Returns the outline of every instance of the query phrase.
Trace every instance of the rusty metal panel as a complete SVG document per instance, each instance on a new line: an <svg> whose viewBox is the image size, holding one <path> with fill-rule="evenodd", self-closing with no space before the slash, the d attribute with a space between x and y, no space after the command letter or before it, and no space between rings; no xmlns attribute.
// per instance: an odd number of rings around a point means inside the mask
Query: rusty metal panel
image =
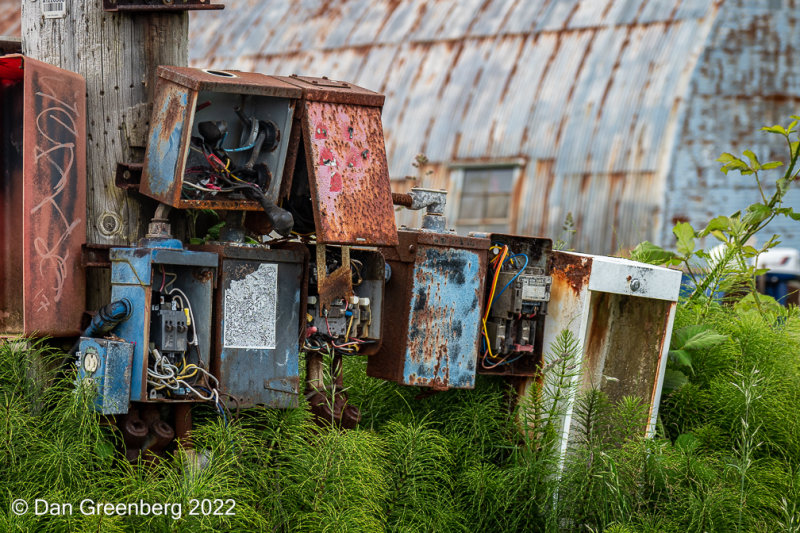
<svg viewBox="0 0 800 533"><path fill-rule="evenodd" d="M383 106L385 99L384 95L347 82L332 80L325 76L319 77L293 75L287 77L278 75L276 78L301 89L303 93L303 99L309 101L379 107Z"/></svg>
<svg viewBox="0 0 800 533"><path fill-rule="evenodd" d="M149 137L140 186L140 192L174 207L181 208L259 211L263 209L259 202L240 193L219 193L188 195L187 191L198 191L186 185L187 177L199 168L208 168L210 162L191 148L191 136L198 136L198 124L204 121L224 121L229 129L231 140L239 138L238 130L243 128L237 109L275 127L277 132L274 148L260 151L253 163L266 165L268 180L263 191L268 200L276 203L280 192L288 152L295 99L302 94L301 90L273 77L255 73L163 66L159 68ZM231 160L247 161L249 152L238 154L236 150L228 150Z"/></svg>
<svg viewBox="0 0 800 533"><path fill-rule="evenodd" d="M382 251L392 270L392 276L386 287L383 345L378 353L368 359L367 374L407 385L425 386L440 389L474 387L479 341L479 332L489 244L489 239L413 231L399 231L400 245Z"/></svg>
<svg viewBox="0 0 800 533"><path fill-rule="evenodd" d="M398 243L387 165L380 108L355 105L305 101L302 122L316 230L317 242L328 243L390 246Z"/></svg>
<svg viewBox="0 0 800 533"><path fill-rule="evenodd" d="M221 69L207 69L171 66L159 66L158 71L158 76L195 91L211 91L285 98L299 98L304 93L301 89L290 83L284 78L262 74L255 72L244 72L239 70Z"/></svg>
<svg viewBox="0 0 800 533"><path fill-rule="evenodd" d="M562 449L566 450L571 439L573 406L576 394L595 388L605 392L613 402L625 396L635 396L649 406L648 426L641 431L651 436L654 432L676 304L680 288L681 272L614 258L553 251L551 296L544 336L545 347L551 344L563 329L570 330L580 345L576 365L575 388L567 401L562 432Z"/></svg>
<svg viewBox="0 0 800 533"><path fill-rule="evenodd" d="M37 334L56 336L77 335L85 303L85 279L81 263L81 247L86 235L86 183L85 81L79 75L18 55L0 57L0 90L3 94L0 164L3 172L0 193L3 214L0 231L0 260L3 276L0 303L0 335Z"/></svg>
<svg viewBox="0 0 800 533"><path fill-rule="evenodd" d="M289 408L298 406L299 382L299 353L305 306L302 301L303 286L306 281L308 264L308 250L299 243L280 250L248 245L222 244L210 244L192 248L196 250L216 253L220 257L218 286L215 292L214 303L212 373L219 379L222 390L236 398L231 406L252 407L258 405L280 408Z"/></svg>

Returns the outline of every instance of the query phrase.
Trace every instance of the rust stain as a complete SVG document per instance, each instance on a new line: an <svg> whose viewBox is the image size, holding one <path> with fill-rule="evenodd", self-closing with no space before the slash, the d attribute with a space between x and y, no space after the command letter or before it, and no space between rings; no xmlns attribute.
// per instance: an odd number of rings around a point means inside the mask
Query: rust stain
<svg viewBox="0 0 800 533"><path fill-rule="evenodd" d="M591 269L590 259L583 257L571 256L567 254L558 252L554 252L551 261L552 261L551 274L554 284L561 283L569 287L576 295L580 293L583 288L588 285Z"/></svg>
<svg viewBox="0 0 800 533"><path fill-rule="evenodd" d="M213 281L215 272L213 269L200 269L196 268L192 270L192 276L199 282L203 283L207 283Z"/></svg>
<svg viewBox="0 0 800 533"><path fill-rule="evenodd" d="M352 284L352 275L350 267L340 267L323 279L318 279L318 291L320 303L319 308L329 307L333 300L340 298L348 299L353 295Z"/></svg>
<svg viewBox="0 0 800 533"><path fill-rule="evenodd" d="M585 378L591 378L597 374L598 366L606 344L609 331L610 308L611 302L611 294L599 292L594 294L591 300L591 317L589 327L587 334L584 355L584 368L583 373ZM601 387L601 383L591 383L590 385L597 388Z"/></svg>

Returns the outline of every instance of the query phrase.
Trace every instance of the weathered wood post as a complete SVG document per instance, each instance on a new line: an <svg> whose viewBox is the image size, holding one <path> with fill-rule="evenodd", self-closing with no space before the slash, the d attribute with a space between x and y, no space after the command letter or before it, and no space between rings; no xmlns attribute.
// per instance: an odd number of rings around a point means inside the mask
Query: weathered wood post
<svg viewBox="0 0 800 533"><path fill-rule="evenodd" d="M152 213L146 212L138 199L115 186L114 181L117 162L142 162L150 115L150 105L157 67L161 65L185 66L188 62L188 12L176 12L136 14L104 11L102 0L22 0L22 48L25 55L83 75L87 83L87 243L103 245L126 245L135 243L142 233ZM96 308L108 301L109 285L102 275L90 275L87 301L89 308Z"/></svg>

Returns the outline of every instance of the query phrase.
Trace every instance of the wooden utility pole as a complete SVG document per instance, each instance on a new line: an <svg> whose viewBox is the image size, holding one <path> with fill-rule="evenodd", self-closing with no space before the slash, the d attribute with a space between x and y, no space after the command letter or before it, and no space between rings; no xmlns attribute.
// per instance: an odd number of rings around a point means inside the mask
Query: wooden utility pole
<svg viewBox="0 0 800 533"><path fill-rule="evenodd" d="M136 242L153 213L144 211L141 202L115 186L114 180L117 162L137 163L143 161L150 116L150 103L155 84L156 69L160 65L186 66L188 62L188 16L187 12L131 14L104 11L102 0L22 0L22 47L24 55L81 74L87 81L87 243L106 245L128 245ZM89 307L95 307L107 300L107 283L89 278Z"/></svg>

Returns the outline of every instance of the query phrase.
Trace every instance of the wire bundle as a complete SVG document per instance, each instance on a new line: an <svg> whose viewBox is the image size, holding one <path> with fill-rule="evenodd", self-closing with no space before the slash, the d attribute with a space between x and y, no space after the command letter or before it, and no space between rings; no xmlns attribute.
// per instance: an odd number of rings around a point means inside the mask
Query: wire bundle
<svg viewBox="0 0 800 533"><path fill-rule="evenodd" d="M231 160L224 152L219 155L209 148L204 142L193 139L191 149L196 152L201 153L207 162L209 166L196 166L187 168L185 172L186 177L191 177L194 181L188 179L183 181L183 189L192 190L210 194L239 192L248 193L257 197L264 197L264 192L256 183L244 180L237 176L231 168Z"/></svg>
<svg viewBox="0 0 800 533"><path fill-rule="evenodd" d="M213 402L227 423L224 406L220 399L220 389L218 379L199 364L188 363L184 354L180 366L173 363L157 349L153 348L151 352L153 356L153 367L147 369L147 383L156 391L163 391L178 395L191 394L202 400ZM199 356L199 345L195 318L189 298L181 289L172 286L178 277L175 273L167 272L162 264L161 269L162 281L158 291L172 297L172 301L178 310L187 309L192 329L192 339L187 341L189 346L194 346Z"/></svg>
<svg viewBox="0 0 800 533"><path fill-rule="evenodd" d="M334 336L331 331L329 322L326 316L325 321L327 333L316 331L314 327L311 334L306 337L303 346L303 350L307 352L314 352L334 354L349 355L358 354L360 346L374 342L353 337L350 337L354 320L354 314L352 314L349 319L347 328L344 336ZM312 315L307 315L308 323L313 321ZM348 304L345 310L349 310L352 306ZM363 333L368 334L366 330Z"/></svg>
<svg viewBox="0 0 800 533"><path fill-rule="evenodd" d="M493 369L500 366L510 364L522 357L521 355L509 360L510 353L502 358L492 352L490 340L486 323L495 300L500 297L527 268L529 261L528 256L524 254L510 254L508 246L494 243L490 250L496 253L495 257L490 261L490 267L494 269L489 294L488 303L482 319L482 326L484 351L481 364L484 369ZM500 273L507 262L511 268L516 268L518 259L524 259L524 263L515 274L502 288L498 293L496 291Z"/></svg>

